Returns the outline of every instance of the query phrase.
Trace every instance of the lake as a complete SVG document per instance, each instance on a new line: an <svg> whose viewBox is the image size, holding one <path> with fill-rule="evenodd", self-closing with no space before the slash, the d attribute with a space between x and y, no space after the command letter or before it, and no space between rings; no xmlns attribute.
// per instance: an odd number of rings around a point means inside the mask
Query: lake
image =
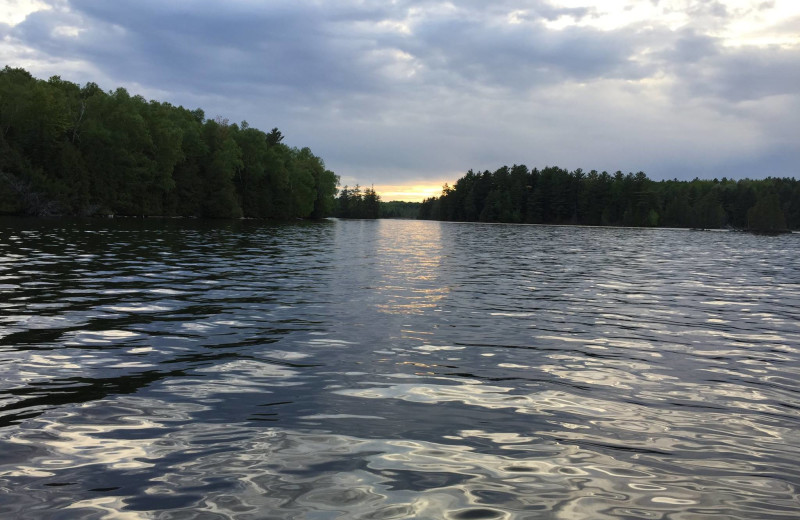
<svg viewBox="0 0 800 520"><path fill-rule="evenodd" d="M281 225L247 221L143 220L36 220L0 218L0 518L27 519L517 519L789 519L800 515L800 234L765 237L740 233L397 221L331 221Z"/></svg>

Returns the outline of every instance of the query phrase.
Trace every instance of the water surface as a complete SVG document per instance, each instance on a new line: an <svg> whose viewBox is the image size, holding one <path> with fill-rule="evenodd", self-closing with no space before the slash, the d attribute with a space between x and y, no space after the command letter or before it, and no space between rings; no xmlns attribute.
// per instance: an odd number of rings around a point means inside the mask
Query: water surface
<svg viewBox="0 0 800 520"><path fill-rule="evenodd" d="M76 221L0 219L0 518L33 519L91 518L152 519L412 518L489 519L784 519L800 517L800 235L762 237L733 233L390 221L335 221L290 225L136 220Z"/></svg>

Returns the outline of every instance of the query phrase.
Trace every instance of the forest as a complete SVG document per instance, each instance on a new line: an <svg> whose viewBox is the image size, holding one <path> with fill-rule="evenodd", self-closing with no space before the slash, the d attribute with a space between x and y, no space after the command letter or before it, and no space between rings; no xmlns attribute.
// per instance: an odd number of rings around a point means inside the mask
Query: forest
<svg viewBox="0 0 800 520"><path fill-rule="evenodd" d="M440 196L426 199L420 207L419 218L432 220L562 224L609 226L671 227L705 229L725 228L763 232L781 232L789 229L800 230L800 182L792 178L769 178L761 180L736 180L724 179L683 181L675 180L653 181L642 172L625 174L578 170L570 171L556 167L529 170L524 164L480 173L469 171L452 186L445 184Z"/></svg>
<svg viewBox="0 0 800 520"><path fill-rule="evenodd" d="M130 94L123 87L106 93L93 82L80 86L55 76L46 81L34 78L25 69L5 67L0 73L0 214L55 215L183 216L225 218L245 217L278 219L319 218L334 214L338 179L309 148L292 148L283 143L283 134L276 128L267 133L243 123L233 124L222 118L207 119L202 109L190 110Z"/></svg>
<svg viewBox="0 0 800 520"><path fill-rule="evenodd" d="M107 93L91 81L82 87L53 75L49 80L37 79L23 69L6 67L0 71L0 214L104 216L166 216L287 219L335 216L342 218L413 218L464 221L696 228L701 229L727 228L769 232L800 229L800 182L792 178L778 178L733 180L653 181L642 172L625 174L546 167L540 170L518 165L477 173L470 170L452 186L445 185L440 196L418 203L383 203L373 188L338 188L338 177L308 148L287 147L277 127L267 132L219 117L207 119L202 109L191 110L129 94L123 87Z"/></svg>
<svg viewBox="0 0 800 520"><path fill-rule="evenodd" d="M419 214L419 210L421 206L421 202L396 201L380 202L380 218L411 219L417 219Z"/></svg>
<svg viewBox="0 0 800 520"><path fill-rule="evenodd" d="M381 218L381 209L383 205L379 196L372 187L366 188L362 191L358 184L352 189L346 185L340 189L336 200L335 215L340 218L369 219Z"/></svg>

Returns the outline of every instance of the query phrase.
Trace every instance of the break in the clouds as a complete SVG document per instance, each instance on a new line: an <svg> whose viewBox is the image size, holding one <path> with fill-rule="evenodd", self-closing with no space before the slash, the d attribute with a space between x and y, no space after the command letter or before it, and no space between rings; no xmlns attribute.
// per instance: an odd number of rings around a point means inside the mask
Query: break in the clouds
<svg viewBox="0 0 800 520"><path fill-rule="evenodd" d="M0 12L0 55L7 65L25 67L40 78L56 74L79 83L95 81L108 90L120 85L142 94L264 128L280 127L290 144L309 145L349 184L438 184L458 177L469 168L493 169L507 163L646 172L652 178L797 176L800 159L800 22L800 7L792 0L755 1L739 0L554 1L318 0L274 1L140 0L8 0Z"/></svg>

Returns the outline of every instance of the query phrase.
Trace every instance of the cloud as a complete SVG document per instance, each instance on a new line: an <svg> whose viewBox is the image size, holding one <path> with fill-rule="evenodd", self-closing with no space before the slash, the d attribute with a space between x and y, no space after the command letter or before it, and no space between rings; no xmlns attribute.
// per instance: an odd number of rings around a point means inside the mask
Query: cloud
<svg viewBox="0 0 800 520"><path fill-rule="evenodd" d="M310 96L349 95L391 88L391 83L418 84L422 82L459 87L475 82L529 89L537 84L567 79L630 74L637 77L636 66L629 61L631 44L625 35L588 30L549 31L540 21L566 15L584 17L587 9L558 9L539 1L524 23L509 24L508 11L498 10L498 6L450 9L444 4L400 3L390 8L379 8L377 3L358 8L345 1L341 7L307 2L277 3L229 2L221 12L216 4L199 1L180 2L71 0L69 10L40 11L28 17L15 31L15 37L52 55L85 59L121 78L178 87L189 82L201 90L244 89L259 86L288 89ZM73 27L78 32L70 38L59 34L58 27ZM391 29L404 26L408 32Z"/></svg>
<svg viewBox="0 0 800 520"><path fill-rule="evenodd" d="M736 102L761 99L769 96L797 95L800 82L800 48L788 49L774 47L765 49L744 48L723 52L713 60L703 60L704 70L693 67L695 73L694 90L698 95L710 96Z"/></svg>
<svg viewBox="0 0 800 520"><path fill-rule="evenodd" d="M492 25L479 20L429 19L415 26L413 38L399 44L402 50L415 57L429 73L427 80L457 86L471 83L510 88L521 91L529 91L541 85L547 85L567 80L590 81L597 78L620 77L635 79L643 76L642 67L631 60L636 48L636 39L633 35L587 29L570 28L560 31L549 30L540 22L513 24L498 22Z"/></svg>
<svg viewBox="0 0 800 520"><path fill-rule="evenodd" d="M215 12L207 2L185 2L176 4L161 2L106 2L91 0L74 0L68 12L41 11L30 16L15 30L18 38L55 56L78 56L107 70L115 77L172 88L237 95L254 86L266 86L277 89L291 88L304 93L334 90L352 91L363 88L368 77L359 63L363 52L358 41L336 38L324 24L320 15L302 3L266 10L262 7L247 12L242 2L232 2L224 12ZM71 38L59 37L55 29L64 23L80 28L79 36Z"/></svg>
<svg viewBox="0 0 800 520"><path fill-rule="evenodd" d="M720 102L730 102L733 109L738 102L783 95L797 95L800 89L800 46L787 48L777 45L760 47L744 46L733 47L725 45L721 38L699 34L692 28L675 34L671 44L658 55L658 67L666 73L674 75L682 91L681 95L693 98L708 98Z"/></svg>
<svg viewBox="0 0 800 520"><path fill-rule="evenodd" d="M676 172L703 171L717 178L737 165L770 164L770 175L795 175L798 156L788 146L787 132L796 131L800 76L800 44L795 33L800 9L784 2L658 1L631 3L621 0L604 3L533 0L459 1L297 0L293 2L234 0L221 4L207 0L159 1L49 0L49 8L31 12L22 21L0 27L0 56L43 77L56 73L77 82L98 81L105 89L125 85L144 95L206 110L210 118L217 114L264 128L281 127L290 144L309 145L337 173L363 185L457 176L470 168L494 169L504 163L644 171L654 177L674 177Z"/></svg>

